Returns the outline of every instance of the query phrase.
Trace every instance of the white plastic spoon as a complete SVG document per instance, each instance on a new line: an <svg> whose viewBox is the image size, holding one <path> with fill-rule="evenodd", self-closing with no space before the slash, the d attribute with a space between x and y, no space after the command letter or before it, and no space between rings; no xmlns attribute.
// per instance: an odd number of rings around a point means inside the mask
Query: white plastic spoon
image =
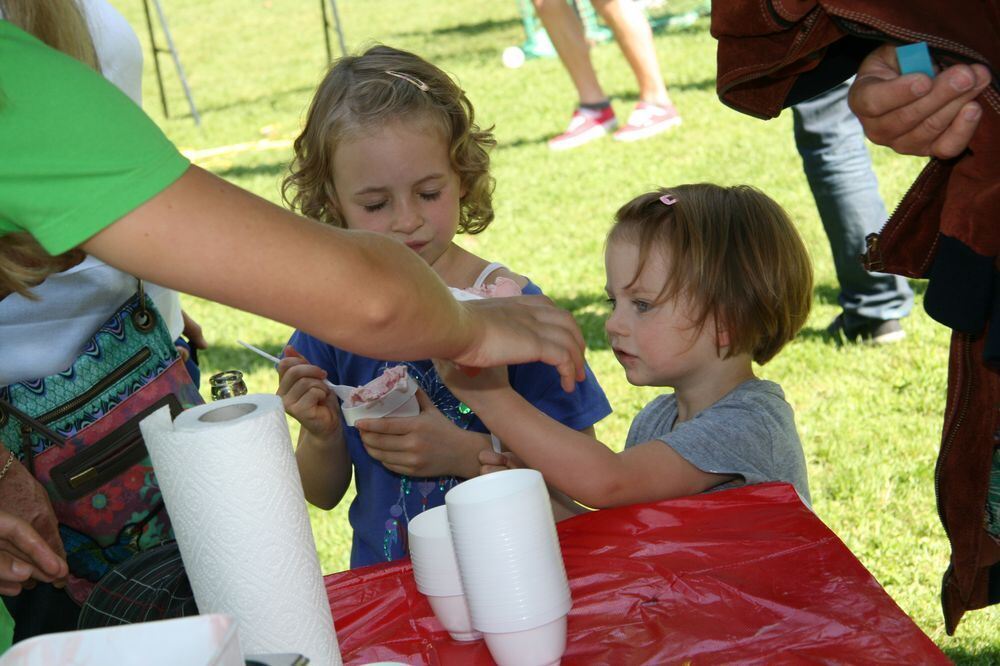
<svg viewBox="0 0 1000 666"><path fill-rule="evenodd" d="M328 380L323 380L343 402L349 401L352 394L355 392L356 388L351 386L334 384ZM271 361L276 365L282 360L244 341L237 339L237 342L249 350Z"/></svg>

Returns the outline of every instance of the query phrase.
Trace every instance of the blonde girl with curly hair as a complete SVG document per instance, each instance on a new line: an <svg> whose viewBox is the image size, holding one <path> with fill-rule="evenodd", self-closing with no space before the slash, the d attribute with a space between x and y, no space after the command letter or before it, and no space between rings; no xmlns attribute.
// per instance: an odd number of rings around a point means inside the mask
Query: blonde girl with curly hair
<svg viewBox="0 0 1000 666"><path fill-rule="evenodd" d="M494 220L489 150L496 144L491 131L476 125L473 107L463 90L442 70L414 54L379 45L335 63L320 84L312 102L303 131L294 143L295 156L282 188L286 201L301 214L338 227L390 236L420 255L449 287L460 289L507 286L526 294L542 293L528 278L472 253L453 242L457 233L480 234ZM326 344L304 332L294 332L279 367L279 388L286 410L302 424L296 455L306 497L312 503L328 510L340 502L355 474L357 493L348 514L354 531L351 567L399 559L408 553L406 531L410 518L443 502L445 492L463 479L479 474L478 452L491 448L490 434L481 421L444 386L429 359L405 363L410 376L418 381L419 416L361 420L352 428L343 423L337 401L324 381L355 386L364 385L398 363L360 356ZM526 401L565 426L593 437L593 425L611 411L605 396L590 370L572 393L562 390L557 373L541 363L511 365L507 371L510 383Z"/></svg>

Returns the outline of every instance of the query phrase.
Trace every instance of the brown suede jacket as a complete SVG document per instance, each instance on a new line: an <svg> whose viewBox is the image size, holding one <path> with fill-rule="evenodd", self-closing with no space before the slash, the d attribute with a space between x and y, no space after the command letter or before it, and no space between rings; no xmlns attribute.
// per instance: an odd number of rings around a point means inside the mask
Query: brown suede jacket
<svg viewBox="0 0 1000 666"><path fill-rule="evenodd" d="M938 66L978 62L992 69L993 82L977 99L985 112L966 152L948 161L931 159L879 234L870 236L865 261L867 269L929 279L924 303L929 315L953 329L943 435L934 477L939 513L952 549L950 565L942 582L942 601L946 629L951 635L965 611L1000 602L1000 538L987 532L984 521L992 461L1000 443L1000 280L997 259L1000 248L1000 9L1000 0L728 0L712 5L712 34L719 40L717 90L722 101L742 112L764 118L776 117L784 107L812 97L853 75L864 57L879 44L927 42Z"/></svg>
<svg viewBox="0 0 1000 666"><path fill-rule="evenodd" d="M776 117L785 107L815 95L854 74L865 55L882 42L899 43L927 42L938 65L979 62L991 68L994 82L977 98L985 112L967 151L955 160L932 160L899 205L866 259L871 269L930 280L924 306L934 318L953 329L974 335L981 333L991 316L1000 324L1000 289L995 262L1000 251L1000 54L1000 4L995 0L888 0L732 0L712 6L712 33L718 40L718 94L725 103L742 112L764 118ZM1000 362L1000 328L998 324L986 345L986 357L992 362Z"/></svg>

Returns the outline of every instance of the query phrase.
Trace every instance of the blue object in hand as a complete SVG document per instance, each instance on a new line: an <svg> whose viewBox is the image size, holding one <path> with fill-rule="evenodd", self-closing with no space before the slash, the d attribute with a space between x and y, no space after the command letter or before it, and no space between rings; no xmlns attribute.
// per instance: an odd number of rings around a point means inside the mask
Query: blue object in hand
<svg viewBox="0 0 1000 666"><path fill-rule="evenodd" d="M933 79L935 75L927 44L926 42L919 42L902 46L896 47L896 52L901 74L918 73L922 73Z"/></svg>

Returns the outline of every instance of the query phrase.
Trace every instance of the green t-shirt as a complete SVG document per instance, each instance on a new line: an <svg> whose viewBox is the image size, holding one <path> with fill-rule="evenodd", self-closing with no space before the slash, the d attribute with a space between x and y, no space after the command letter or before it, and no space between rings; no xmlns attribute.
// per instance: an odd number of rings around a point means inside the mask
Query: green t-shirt
<svg viewBox="0 0 1000 666"><path fill-rule="evenodd" d="M52 254L59 254L83 242L165 189L182 175L190 165L143 111L98 73L66 55L52 49L6 21L0 20L0 236L15 231L28 231Z"/></svg>
<svg viewBox="0 0 1000 666"><path fill-rule="evenodd" d="M0 656L12 645L14 626L14 622L7 609L4 603L0 600Z"/></svg>

